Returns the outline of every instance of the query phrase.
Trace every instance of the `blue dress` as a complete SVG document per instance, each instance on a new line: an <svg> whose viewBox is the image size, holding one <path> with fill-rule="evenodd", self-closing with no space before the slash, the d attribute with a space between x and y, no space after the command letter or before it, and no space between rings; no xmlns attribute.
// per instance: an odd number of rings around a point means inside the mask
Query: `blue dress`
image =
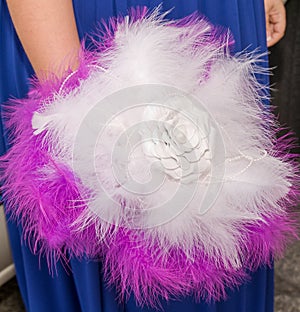
<svg viewBox="0 0 300 312"><path fill-rule="evenodd" d="M70 263L72 273L67 273L61 265L57 265L57 273L53 277L49 275L45 259L33 255L21 238L22 228L9 219L8 224L9 232L19 285L27 312L115 312L156 311L151 309L137 307L133 297L127 303L117 304L115 291L106 287L101 272L101 263L72 259ZM213 23L230 28L236 41L235 50L240 51L245 49L252 50L258 48L261 52L266 50L264 10L263 0L164 0L163 5L164 10L172 8L169 18L180 18L198 10L208 17ZM191 298L183 298L179 301L162 302L163 311L174 312L269 312L273 311L273 269L262 267L252 274L252 279L237 289L228 292L227 300L210 304L203 302L197 303ZM29 88L27 79L33 72L14 30L5 1L1 0L0 5L0 104L10 97L23 97ZM74 8L80 37L94 29L96 24L101 18L105 19L118 13L125 13L129 6L144 5L155 8L162 0L74 0ZM0 122L0 152L4 154L8 147L5 130ZM259 77L264 84L268 84L267 77Z"/></svg>

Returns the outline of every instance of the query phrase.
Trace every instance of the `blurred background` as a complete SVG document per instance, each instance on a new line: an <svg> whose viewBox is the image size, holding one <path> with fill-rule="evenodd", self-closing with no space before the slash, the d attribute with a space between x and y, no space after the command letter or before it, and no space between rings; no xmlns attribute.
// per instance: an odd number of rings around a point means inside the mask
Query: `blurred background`
<svg viewBox="0 0 300 312"><path fill-rule="evenodd" d="M287 28L285 37L276 45L270 49L270 67L274 68L271 78L272 94L272 102L276 107L276 112L283 127L287 127L293 130L300 139L300 0L290 0L286 3L287 15ZM300 241L293 244L287 252L285 258L275 263L275 312L300 312ZM14 276L14 268L9 248L9 243L7 238L5 222L2 205L0 207L0 282L0 312L20 312L25 311L18 289L18 285ZM296 148L294 152L300 153L300 148Z"/></svg>

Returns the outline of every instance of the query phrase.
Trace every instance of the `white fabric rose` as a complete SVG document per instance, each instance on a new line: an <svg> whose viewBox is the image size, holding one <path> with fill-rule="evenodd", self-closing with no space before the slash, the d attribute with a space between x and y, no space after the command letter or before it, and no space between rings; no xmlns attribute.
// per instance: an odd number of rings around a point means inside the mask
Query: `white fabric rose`
<svg viewBox="0 0 300 312"><path fill-rule="evenodd" d="M199 179L204 179L209 175L211 167L211 158L212 158L209 139L211 129L207 114L192 120L182 111L177 110L164 106L159 106L149 105L144 112L144 120L149 122L143 123L141 133L145 140L143 144L143 150L146 156L158 160L164 173L171 179L179 181L183 183L191 183Z"/></svg>

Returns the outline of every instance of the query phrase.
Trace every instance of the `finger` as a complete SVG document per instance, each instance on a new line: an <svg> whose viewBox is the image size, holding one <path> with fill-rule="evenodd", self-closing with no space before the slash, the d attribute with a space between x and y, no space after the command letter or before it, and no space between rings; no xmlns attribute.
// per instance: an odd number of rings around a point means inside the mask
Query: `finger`
<svg viewBox="0 0 300 312"><path fill-rule="evenodd" d="M267 46L270 47L271 47L281 40L283 36L283 34L273 33L270 39L269 40L268 42L267 40Z"/></svg>
<svg viewBox="0 0 300 312"><path fill-rule="evenodd" d="M270 17L269 12L266 12L266 17L265 15L266 23L266 34L267 42L268 42L272 39L271 34L270 19Z"/></svg>
<svg viewBox="0 0 300 312"><path fill-rule="evenodd" d="M273 23L274 32L277 33L284 34L286 29L286 22L285 13L284 15L280 15L279 20ZM271 22L272 24L272 21Z"/></svg>
<svg viewBox="0 0 300 312"><path fill-rule="evenodd" d="M284 6L282 4L277 7L277 9L276 13L270 14L269 15L269 27L271 35L271 38L267 38L270 40L267 40L267 45L268 47L272 46L282 39L285 33L286 27L286 15Z"/></svg>
<svg viewBox="0 0 300 312"><path fill-rule="evenodd" d="M282 39L285 33L285 26L282 24L279 23L275 24L270 24L270 38L268 38L267 43L268 47L269 47L275 44Z"/></svg>

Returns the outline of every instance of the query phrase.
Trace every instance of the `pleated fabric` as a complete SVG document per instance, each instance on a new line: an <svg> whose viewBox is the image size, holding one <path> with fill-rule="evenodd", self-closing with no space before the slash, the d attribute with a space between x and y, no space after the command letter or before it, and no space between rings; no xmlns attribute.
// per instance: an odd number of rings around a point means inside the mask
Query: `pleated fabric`
<svg viewBox="0 0 300 312"><path fill-rule="evenodd" d="M22 239L22 228L8 217L8 227L17 274L18 282L27 312L150 312L155 310L137 307L133 296L127 303L117 304L115 289L107 288L101 272L101 263L87 260L83 261L71 258L67 271L61 264L57 264L57 271L53 276L49 275L47 264L44 258L40 258L32 254ZM266 51L265 25L263 0L165 0L162 4L163 10L171 10L169 18L179 18L198 11L207 16L212 23L230 28L235 38L235 52L244 50L262 52ZM228 292L227 300L209 303L201 302L196 303L193 298L183 298L179 301L161 302L164 311L171 312L273 312L273 268L262 267L251 275L251 280L238 288ZM5 0L1 0L0 5L0 104L12 97L22 98L28 90L28 78L34 73L17 37L10 18ZM120 13L125 15L129 6L145 5L152 8L160 4L162 0L74 0L74 8L80 37L84 38L85 34L93 32L99 21ZM4 154L8 147L5 130L0 122L0 153ZM262 83L267 84L269 79L265 76L258 77ZM92 43L87 40L87 44Z"/></svg>

